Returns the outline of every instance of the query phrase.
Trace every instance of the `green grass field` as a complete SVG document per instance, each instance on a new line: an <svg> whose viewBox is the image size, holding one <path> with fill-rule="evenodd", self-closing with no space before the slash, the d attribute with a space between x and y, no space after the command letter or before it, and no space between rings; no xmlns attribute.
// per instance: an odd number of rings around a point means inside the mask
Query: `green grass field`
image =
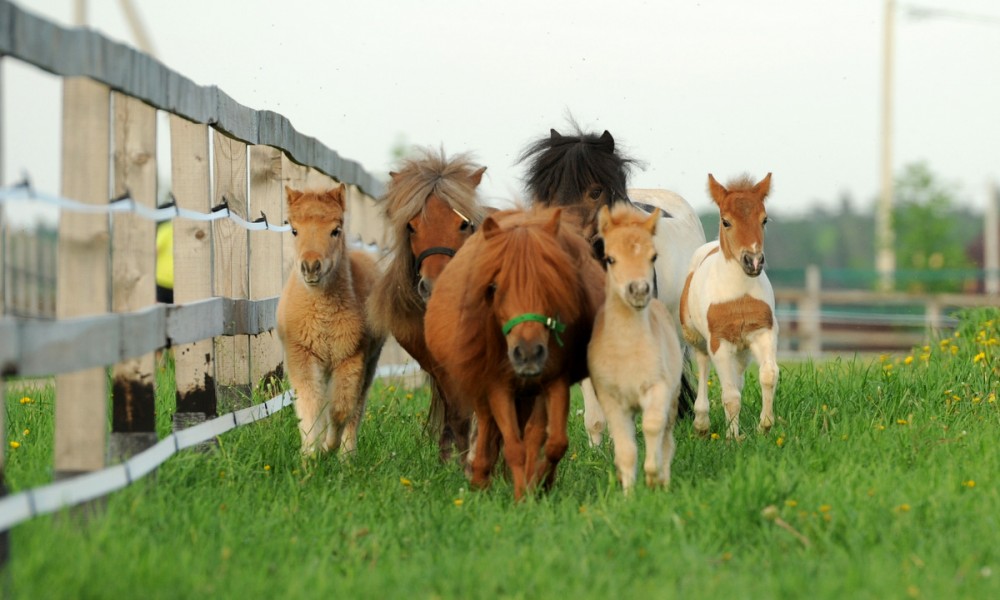
<svg viewBox="0 0 1000 600"><path fill-rule="evenodd" d="M166 462L157 473L109 497L97 516L84 522L70 514L44 516L18 526L11 532L11 561L0 580L0 590L13 598L589 598L650 597L663 598L1000 598L1000 341L1000 309L966 312L959 333L908 354L869 360L836 360L819 364L784 364L775 404L778 423L768 436L754 431L760 402L754 375L748 376L741 426L748 434L742 443L694 436L690 420L680 422L670 490L639 489L625 499L615 477L610 444L588 448L578 397L570 421L571 444L552 492L515 505L510 484L501 476L487 492L470 492L457 465L438 463L436 447L421 429L427 405L426 392L375 384L357 456L345 462L329 457L302 466L293 409L224 435L211 453L186 451ZM13 492L49 482L52 474L52 388L7 382L7 481ZM162 385L161 435L169 432L172 390ZM725 432L714 386L712 431Z"/></svg>

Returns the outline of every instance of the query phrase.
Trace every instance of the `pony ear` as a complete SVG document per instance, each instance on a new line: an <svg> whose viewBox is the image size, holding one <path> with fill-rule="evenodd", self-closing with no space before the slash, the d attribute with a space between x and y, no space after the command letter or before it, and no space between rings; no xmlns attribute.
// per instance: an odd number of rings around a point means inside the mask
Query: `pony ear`
<svg viewBox="0 0 1000 600"><path fill-rule="evenodd" d="M289 205L293 204L296 201L304 194L300 191L292 189L286 185L284 189L286 193L286 198Z"/></svg>
<svg viewBox="0 0 1000 600"><path fill-rule="evenodd" d="M346 206L346 185L342 183L338 186L327 191L324 195L338 205L343 211Z"/></svg>
<svg viewBox="0 0 1000 600"><path fill-rule="evenodd" d="M552 211L552 215L548 222L544 225L543 229L555 237L558 233L561 222L561 216L562 208L557 208Z"/></svg>
<svg viewBox="0 0 1000 600"><path fill-rule="evenodd" d="M394 171L389 171L390 180L395 181L399 177L399 173Z"/></svg>
<svg viewBox="0 0 1000 600"><path fill-rule="evenodd" d="M485 239L489 240L500 232L500 227L492 215L485 219L480 227L480 229Z"/></svg>
<svg viewBox="0 0 1000 600"><path fill-rule="evenodd" d="M613 137L608 130L605 130L601 136L600 139L602 146L605 146L609 152L613 153L615 145Z"/></svg>
<svg viewBox="0 0 1000 600"><path fill-rule="evenodd" d="M612 221L609 206L605 204L600 207L598 214L598 231L602 237L606 234L606 230L612 225Z"/></svg>
<svg viewBox="0 0 1000 600"><path fill-rule="evenodd" d="M484 166L476 170L469 178L470 181L473 185L473 187L478 187L482 180L483 175L488 167Z"/></svg>
<svg viewBox="0 0 1000 600"><path fill-rule="evenodd" d="M761 195L762 200L768 196L770 189L771 173L769 172L763 179L754 186L753 191Z"/></svg>
<svg viewBox="0 0 1000 600"><path fill-rule="evenodd" d="M655 235L656 229L657 224L661 214L661 210L658 206L649 217L643 222L643 227L649 231L651 235Z"/></svg>
<svg viewBox="0 0 1000 600"><path fill-rule="evenodd" d="M562 135L557 131L553 128L551 128L550 131L550 139L553 140L557 140L562 138Z"/></svg>
<svg viewBox="0 0 1000 600"><path fill-rule="evenodd" d="M724 198L728 191L725 187L718 183L710 173L708 176L708 182L709 192L714 202L719 205Z"/></svg>

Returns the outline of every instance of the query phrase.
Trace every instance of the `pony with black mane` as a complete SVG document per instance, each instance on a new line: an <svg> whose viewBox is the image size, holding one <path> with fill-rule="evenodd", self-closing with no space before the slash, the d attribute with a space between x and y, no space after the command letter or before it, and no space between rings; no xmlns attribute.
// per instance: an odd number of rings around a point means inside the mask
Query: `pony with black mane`
<svg viewBox="0 0 1000 600"><path fill-rule="evenodd" d="M681 196L668 190L652 189L628 189L628 180L633 168L642 164L621 151L610 132L606 130L601 134L583 132L574 124L575 134L563 135L551 128L549 135L530 144L519 158L526 166L525 184L533 204L544 206L561 206L579 219L584 233L590 241L598 258L603 258L603 244L597 229L598 212L603 205L611 208L620 203L632 204L649 215L658 207L661 213L654 240L660 258L655 265L655 296L665 304L678 323L680 299L692 255L706 240L704 229L695 211ZM585 404L585 422L593 444L600 444L606 423L589 381L585 381L582 386ZM689 367L683 377L680 407L682 415L688 413L695 397Z"/></svg>
<svg viewBox="0 0 1000 600"><path fill-rule="evenodd" d="M431 396L427 427L430 434L438 438L441 460L448 460L455 448L462 458L468 449L471 412L446 398L434 375L439 367L427 349L424 336L424 313L436 280L457 251L479 226L491 210L480 203L476 192L486 168L475 164L469 154L458 154L448 158L442 150L420 149L413 157L405 159L393 173L383 200L385 217L392 239L384 274L376 284L367 306L370 319L376 328L391 334L405 351L428 373Z"/></svg>

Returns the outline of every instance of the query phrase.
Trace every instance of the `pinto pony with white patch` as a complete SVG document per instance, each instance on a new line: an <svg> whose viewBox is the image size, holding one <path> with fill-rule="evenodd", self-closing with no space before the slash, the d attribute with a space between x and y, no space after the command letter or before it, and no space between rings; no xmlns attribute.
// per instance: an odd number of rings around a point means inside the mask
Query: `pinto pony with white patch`
<svg viewBox="0 0 1000 600"><path fill-rule="evenodd" d="M358 429L363 418L367 393L373 379L385 336L373 330L366 318L365 303L378 275L378 267L373 257L363 250L349 250L344 230L346 187L342 184L336 188L321 192L303 192L286 188L289 224L295 237L296 264L282 292L277 309L277 331L284 348L289 380L295 392L294 405L299 421L303 454L309 455L318 450L352 453L356 449Z"/></svg>
<svg viewBox="0 0 1000 600"><path fill-rule="evenodd" d="M770 190L771 174L756 183L747 176L731 181L725 188L710 174L708 178L709 193L721 213L719 239L704 245L695 252L681 298L680 317L684 338L695 350L699 373L695 410L694 429L703 435L708 433L710 424L707 385L710 358L717 371L727 423L727 438L739 440L739 418L745 370L751 356L759 363L762 404L758 429L766 433L774 423L773 400L779 374L776 356L778 344L778 324L775 318L773 288L764 272L764 230L767 218L764 202Z"/></svg>
<svg viewBox="0 0 1000 600"><path fill-rule="evenodd" d="M666 305L654 296L654 266L657 256L654 238L661 211L656 208L650 216L622 203L613 209L601 206L598 217L598 231L604 241L604 261L606 266L605 301L595 318L594 329L588 347L589 373L614 444L615 462L624 491L627 495L635 483L638 451L635 436L635 413L641 411L646 448L644 466L646 484L650 487L669 484L670 469L676 446L673 431L678 412L678 405L684 359L676 323Z"/></svg>

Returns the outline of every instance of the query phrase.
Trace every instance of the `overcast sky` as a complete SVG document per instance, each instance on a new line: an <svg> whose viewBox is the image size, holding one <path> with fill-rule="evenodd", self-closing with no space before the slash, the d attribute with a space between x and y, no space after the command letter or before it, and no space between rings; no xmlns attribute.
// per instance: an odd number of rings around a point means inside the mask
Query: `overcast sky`
<svg viewBox="0 0 1000 600"><path fill-rule="evenodd" d="M245 106L282 112L297 128L381 176L392 167L392 148L399 143L444 147L448 153L471 151L489 169L482 190L494 205L521 195L523 170L515 161L525 146L554 127L566 133L570 114L587 130L610 130L622 148L647 166L633 175L632 186L669 188L685 196L698 210L709 209L705 180L709 171L722 180L746 171L757 178L773 171L770 211L800 214L820 204L834 208L842 195L851 195L859 209L870 210L879 186L883 9L882 0L653 1L432 0L276 1L134 0L160 61L199 84L216 85ZM896 8L894 152L895 169L922 160L967 204L982 208L988 182L1000 180L1000 4L992 0L900 0ZM4 60L4 183L11 183L27 170L39 187L58 192L58 86L54 79ZM89 0L88 23L114 39L135 44L117 0ZM20 0L18 6L70 26L73 0ZM923 18L913 16L913 8L945 9Z"/></svg>

